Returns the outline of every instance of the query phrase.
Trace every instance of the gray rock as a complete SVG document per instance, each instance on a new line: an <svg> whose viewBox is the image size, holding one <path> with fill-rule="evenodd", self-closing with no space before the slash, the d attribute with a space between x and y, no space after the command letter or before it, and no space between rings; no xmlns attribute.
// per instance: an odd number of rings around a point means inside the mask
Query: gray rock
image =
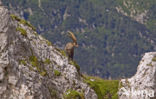
<svg viewBox="0 0 156 99"><path fill-rule="evenodd" d="M141 61L140 62L139 66L138 66L136 74L132 77L128 79L122 79L120 83L120 88L118 93L120 98L118 99L152 99L150 98L155 99L156 97L156 81L155 83L156 79L156 52L148 52L150 53L145 53L145 54Z"/></svg>
<svg viewBox="0 0 156 99"><path fill-rule="evenodd" d="M67 57L62 55L60 51L59 51L52 45L50 45L48 41L41 36L37 34L29 24L29 23L20 22L16 18L11 17L9 13L10 13L7 9L1 6L0 7L0 41L1 39L0 46L0 99L62 99L67 90L70 89L75 90L79 92L83 92L85 97L85 99L97 99L97 95L95 94L94 90L90 88L87 84L83 82L83 78L80 75L75 67L68 61ZM59 75L56 73L60 73Z"/></svg>

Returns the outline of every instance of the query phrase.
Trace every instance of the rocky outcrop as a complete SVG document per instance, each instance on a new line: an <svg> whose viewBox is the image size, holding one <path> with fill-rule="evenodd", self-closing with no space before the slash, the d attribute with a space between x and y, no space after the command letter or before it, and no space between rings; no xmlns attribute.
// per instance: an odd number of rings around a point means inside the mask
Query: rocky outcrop
<svg viewBox="0 0 156 99"><path fill-rule="evenodd" d="M120 83L120 88L118 93L120 98L118 99L155 99L156 97L155 98L156 90L156 52L148 52L150 53L146 53L140 62L139 66L138 66L136 74L132 77L128 79L122 79Z"/></svg>
<svg viewBox="0 0 156 99"><path fill-rule="evenodd" d="M75 93L80 94L81 97L85 97L85 99L97 99L97 96L94 91L87 84L83 82L83 78L82 78L74 65L74 62L69 62L63 51L56 48L48 41L34 31L35 30L33 26L27 22L13 15L10 15L9 11L5 7L0 6L0 41L1 39L0 46L0 99L62 99L66 95L67 97L70 93L70 90L74 91Z"/></svg>

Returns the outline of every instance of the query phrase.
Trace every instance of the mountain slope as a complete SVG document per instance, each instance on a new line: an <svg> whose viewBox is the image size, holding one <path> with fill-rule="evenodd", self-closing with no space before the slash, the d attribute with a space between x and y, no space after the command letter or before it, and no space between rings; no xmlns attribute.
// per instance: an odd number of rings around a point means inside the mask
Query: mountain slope
<svg viewBox="0 0 156 99"><path fill-rule="evenodd" d="M68 97L70 98L74 97L90 99L97 99L97 95L95 94L94 90L90 88L87 84L83 82L83 79L74 65L74 63L68 61L67 57L62 55L63 53L61 50L57 49L48 41L34 31L34 27L25 20L21 19L14 15L10 15L10 12L4 7L0 6L0 41L1 39L0 46L0 99L10 99L14 98L19 99L60 99Z"/></svg>
<svg viewBox="0 0 156 99"><path fill-rule="evenodd" d="M156 50L155 45L156 40L155 39L156 36L155 31L155 20L155 10L153 0L151 1L148 7L145 2L143 7L141 5L142 0L138 0L138 5L145 9L143 11L147 9L149 18L146 22L148 24L143 24L137 21L129 15L125 16L119 11L117 11L117 7L122 8L124 13L133 12L131 9L125 10L124 9L125 8L123 4L124 0L78 0L74 1L70 0L63 0L59 1L53 0L16 0L12 1L8 0L2 0L3 2L9 9L17 11L20 15L31 22L37 29L38 33L42 35L59 47L62 48L64 47L65 43L69 41L69 39L67 36L66 31L70 30L75 33L79 44L79 48L75 52L75 59L80 65L83 72L87 72L88 74L97 75L106 78L112 77L113 78L119 78L123 76L129 77L133 75L136 71L137 64L138 64L142 54L146 52ZM130 4L136 11L138 15L143 12L137 11L139 9L134 6L135 3L134 0L130 0L134 2Z"/></svg>

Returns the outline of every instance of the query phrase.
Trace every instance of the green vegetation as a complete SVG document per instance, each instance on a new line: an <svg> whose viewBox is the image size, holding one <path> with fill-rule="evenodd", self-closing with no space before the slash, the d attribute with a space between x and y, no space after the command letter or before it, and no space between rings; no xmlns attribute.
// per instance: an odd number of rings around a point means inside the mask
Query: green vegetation
<svg viewBox="0 0 156 99"><path fill-rule="evenodd" d="M91 88L93 88L97 95L98 95L98 99L118 99L118 95L117 94L119 82L118 80L106 80L96 77L89 76L83 75L84 79L85 82L89 84Z"/></svg>
<svg viewBox="0 0 156 99"><path fill-rule="evenodd" d="M54 70L54 75L56 76L60 76L61 74L61 72L57 70Z"/></svg>
<svg viewBox="0 0 156 99"><path fill-rule="evenodd" d="M85 99L84 96L84 94L76 91L74 90L68 89L70 90L66 90L68 91L64 94L64 99Z"/></svg>
<svg viewBox="0 0 156 99"><path fill-rule="evenodd" d="M26 30L20 27L17 27L16 30L21 32L21 35L25 36L26 37L27 37L27 33Z"/></svg>
<svg viewBox="0 0 156 99"><path fill-rule="evenodd" d="M32 66L37 67L38 65L38 60L36 56L30 56L29 59L32 65Z"/></svg>
<svg viewBox="0 0 156 99"><path fill-rule="evenodd" d="M13 14L10 15L12 19L17 21L21 23L22 24L26 25L33 29L35 32L36 30L36 28L28 22L26 20L22 19L21 19L17 16Z"/></svg>
<svg viewBox="0 0 156 99"><path fill-rule="evenodd" d="M154 57L153 57L152 61L156 61L156 56Z"/></svg>
<svg viewBox="0 0 156 99"><path fill-rule="evenodd" d="M52 45L50 41L46 40L46 43L49 45L47 46L51 46Z"/></svg>
<svg viewBox="0 0 156 99"><path fill-rule="evenodd" d="M29 60L31 63L33 67L35 67L40 74L42 76L46 76L47 74L47 73L45 69L41 67L41 65L36 56L31 56L30 55ZM32 70L33 70L33 68L29 68Z"/></svg>
<svg viewBox="0 0 156 99"><path fill-rule="evenodd" d="M15 15L12 14L10 15L13 20L15 20L20 21L21 19Z"/></svg>
<svg viewBox="0 0 156 99"><path fill-rule="evenodd" d="M46 64L50 64L51 63L50 59L47 59L43 62Z"/></svg>
<svg viewBox="0 0 156 99"><path fill-rule="evenodd" d="M21 18L20 23L28 26L31 28L32 28L32 30L36 31L36 28L28 22L26 20L22 19Z"/></svg>
<svg viewBox="0 0 156 99"><path fill-rule="evenodd" d="M20 60L20 64L26 65L26 64L25 60Z"/></svg>

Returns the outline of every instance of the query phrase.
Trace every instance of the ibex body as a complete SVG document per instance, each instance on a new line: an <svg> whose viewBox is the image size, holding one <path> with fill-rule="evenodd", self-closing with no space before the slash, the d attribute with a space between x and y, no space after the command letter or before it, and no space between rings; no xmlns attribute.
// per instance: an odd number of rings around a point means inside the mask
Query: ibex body
<svg viewBox="0 0 156 99"><path fill-rule="evenodd" d="M74 52L74 48L77 47L78 47L77 40L75 36L72 32L68 31L69 35L69 37L74 41L72 42L68 42L65 47L65 50L68 56L68 58L73 60Z"/></svg>

